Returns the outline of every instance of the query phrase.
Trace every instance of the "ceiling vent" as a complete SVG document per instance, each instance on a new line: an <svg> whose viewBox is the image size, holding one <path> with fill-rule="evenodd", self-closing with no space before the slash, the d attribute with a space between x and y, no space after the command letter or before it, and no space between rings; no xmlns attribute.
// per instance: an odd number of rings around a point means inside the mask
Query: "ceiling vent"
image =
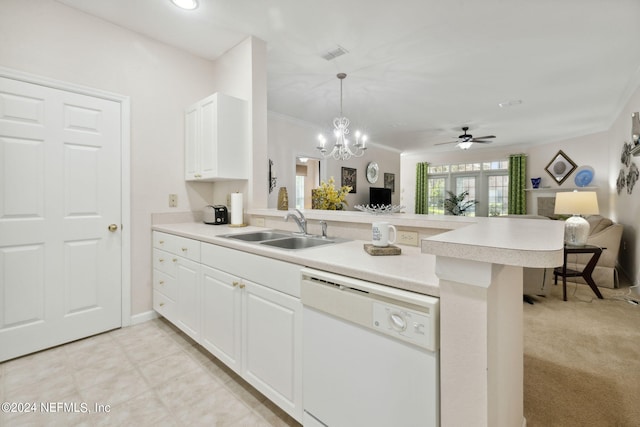
<svg viewBox="0 0 640 427"><path fill-rule="evenodd" d="M331 50L323 54L322 56L325 60L330 61L334 59L347 53L348 53L348 51L342 47L338 45L336 49Z"/></svg>

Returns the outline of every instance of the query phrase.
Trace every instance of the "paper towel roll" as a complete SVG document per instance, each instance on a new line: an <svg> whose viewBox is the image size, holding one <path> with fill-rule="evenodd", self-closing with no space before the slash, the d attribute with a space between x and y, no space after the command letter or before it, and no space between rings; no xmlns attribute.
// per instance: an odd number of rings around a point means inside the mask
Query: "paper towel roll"
<svg viewBox="0 0 640 427"><path fill-rule="evenodd" d="M239 225L243 224L243 193L231 193L231 225Z"/></svg>

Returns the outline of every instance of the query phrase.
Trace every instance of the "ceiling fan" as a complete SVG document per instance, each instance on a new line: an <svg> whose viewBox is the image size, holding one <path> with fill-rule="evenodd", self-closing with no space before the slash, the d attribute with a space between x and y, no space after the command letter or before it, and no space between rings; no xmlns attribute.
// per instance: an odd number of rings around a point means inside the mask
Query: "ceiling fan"
<svg viewBox="0 0 640 427"><path fill-rule="evenodd" d="M492 139L496 136L491 135L480 137L474 137L466 132L470 129L466 126L461 129L465 132L461 135L459 135L457 140L448 142L435 144L436 145L443 145L447 144L456 143L458 147L464 150L470 148L473 143L490 143L493 141L486 141L486 139Z"/></svg>

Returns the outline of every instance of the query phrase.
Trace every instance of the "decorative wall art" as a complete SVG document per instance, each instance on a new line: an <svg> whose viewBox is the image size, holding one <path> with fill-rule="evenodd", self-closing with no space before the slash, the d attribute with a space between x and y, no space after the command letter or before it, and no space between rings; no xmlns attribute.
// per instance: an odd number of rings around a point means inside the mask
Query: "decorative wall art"
<svg viewBox="0 0 640 427"><path fill-rule="evenodd" d="M590 166L579 166L576 170L574 177L574 181L577 187L587 187L592 181L594 177L595 173L594 169Z"/></svg>
<svg viewBox="0 0 640 427"><path fill-rule="evenodd" d="M273 169L274 162L270 159L267 161L269 162L268 171L268 177L269 193L272 193L277 184L277 180L275 172Z"/></svg>
<svg viewBox="0 0 640 427"><path fill-rule="evenodd" d="M632 194L633 188L639 177L640 173L635 163L631 163L631 165L626 177L626 182L627 192L628 194Z"/></svg>
<svg viewBox="0 0 640 427"><path fill-rule="evenodd" d="M633 189L640 176L640 172L637 165L632 161L634 155L638 155L633 150L637 150L640 143L640 113L634 112L632 115L631 134L632 142L623 142L621 157L621 162L623 166L620 170L616 183L617 193L620 195L626 186L627 194L632 194Z"/></svg>
<svg viewBox="0 0 640 427"><path fill-rule="evenodd" d="M357 175L357 171L355 168L341 167L341 186L350 186L352 190L348 193L356 193Z"/></svg>
<svg viewBox="0 0 640 427"><path fill-rule="evenodd" d="M616 182L616 187L618 195L620 195L626 184L626 179L625 172L624 168L621 168Z"/></svg>
<svg viewBox="0 0 640 427"><path fill-rule="evenodd" d="M621 162L625 167L629 167L631 160L631 149L633 148L632 144L625 142L624 141L621 156Z"/></svg>
<svg viewBox="0 0 640 427"><path fill-rule="evenodd" d="M384 173L384 188L392 189L391 190L393 194L395 191L395 174L391 173Z"/></svg>
<svg viewBox="0 0 640 427"><path fill-rule="evenodd" d="M378 179L379 173L379 168L377 163L375 162L371 162L367 165L366 172L366 177L368 182L372 184L376 183Z"/></svg>
<svg viewBox="0 0 640 427"><path fill-rule="evenodd" d="M552 158L552 159L546 167L545 169L558 185L561 185L577 167L575 163L561 150Z"/></svg>

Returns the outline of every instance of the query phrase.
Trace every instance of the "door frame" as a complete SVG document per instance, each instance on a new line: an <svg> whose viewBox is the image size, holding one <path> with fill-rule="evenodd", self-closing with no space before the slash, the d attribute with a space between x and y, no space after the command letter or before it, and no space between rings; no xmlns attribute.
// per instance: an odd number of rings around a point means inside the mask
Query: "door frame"
<svg viewBox="0 0 640 427"><path fill-rule="evenodd" d="M130 97L110 92L32 74L0 66L0 77L43 86L51 88L103 99L119 103L121 108L121 159L120 163L121 171L121 225L120 229L122 241L121 266L121 326L123 327L131 325L131 228L130 179L131 175L130 162Z"/></svg>

